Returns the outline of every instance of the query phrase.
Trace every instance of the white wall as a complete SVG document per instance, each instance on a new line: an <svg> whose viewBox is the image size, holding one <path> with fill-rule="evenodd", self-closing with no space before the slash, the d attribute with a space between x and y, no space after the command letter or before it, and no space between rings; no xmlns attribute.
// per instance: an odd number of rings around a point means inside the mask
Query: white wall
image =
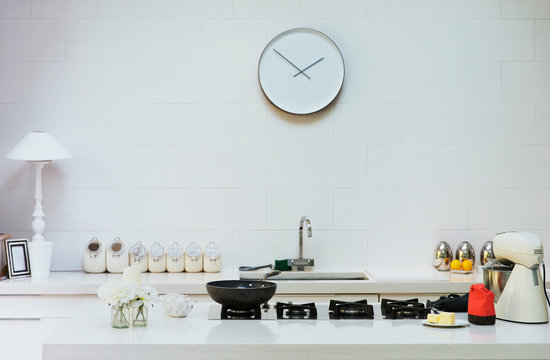
<svg viewBox="0 0 550 360"><path fill-rule="evenodd" d="M224 249L225 267L252 265L297 256L297 224L301 215L311 216L314 238L305 240L305 255L316 258L318 266L430 265L434 243L445 239L455 248L461 240L470 240L477 250L499 230L520 229L537 232L550 250L550 1L546 0L146 0L0 0L0 153L4 154L29 130L48 130L73 153L74 158L49 164L44 172L47 238L55 242L54 269L79 269L82 247L94 235L107 242L118 235L130 245L137 240L187 243L193 239L203 245L214 239ZM339 99L326 110L312 116L291 116L272 107L261 94L256 76L258 57L269 40L284 29L306 26L318 29L333 38L342 51L346 65L346 79ZM29 237L33 193L31 168L26 163L0 159L0 230Z"/></svg>

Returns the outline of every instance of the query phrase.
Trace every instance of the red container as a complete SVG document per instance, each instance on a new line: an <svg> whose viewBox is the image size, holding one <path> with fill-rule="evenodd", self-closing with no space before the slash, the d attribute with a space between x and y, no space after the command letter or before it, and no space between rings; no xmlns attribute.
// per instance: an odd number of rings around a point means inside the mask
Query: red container
<svg viewBox="0 0 550 360"><path fill-rule="evenodd" d="M494 302L494 293L487 289L484 284L475 284L470 287L468 306L468 319L470 323L478 325L494 325L496 321L496 318Z"/></svg>

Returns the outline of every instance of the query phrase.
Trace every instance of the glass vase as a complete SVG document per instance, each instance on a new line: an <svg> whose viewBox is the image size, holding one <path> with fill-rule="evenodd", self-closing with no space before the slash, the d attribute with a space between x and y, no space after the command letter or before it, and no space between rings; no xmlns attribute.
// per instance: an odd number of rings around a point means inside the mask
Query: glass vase
<svg viewBox="0 0 550 360"><path fill-rule="evenodd" d="M127 304L116 306L111 306L111 323L113 328L126 328L130 327L130 310Z"/></svg>
<svg viewBox="0 0 550 360"><path fill-rule="evenodd" d="M148 320L148 309L145 305L141 305L139 306L131 309L131 313L132 325L134 327L143 327L147 326Z"/></svg>

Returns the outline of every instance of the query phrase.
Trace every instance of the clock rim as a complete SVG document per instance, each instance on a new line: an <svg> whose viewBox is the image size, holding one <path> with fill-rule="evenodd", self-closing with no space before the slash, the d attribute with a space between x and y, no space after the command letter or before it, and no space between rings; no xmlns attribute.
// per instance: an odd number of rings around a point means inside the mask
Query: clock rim
<svg viewBox="0 0 550 360"><path fill-rule="evenodd" d="M298 27L283 31L275 36L267 43L262 52L259 58L258 63L258 67L257 74L258 82L263 93L265 98L274 106L280 110L293 115L307 115L314 114L321 111L325 109L330 105L337 99L341 92L345 78L345 62L342 53L337 45L329 36L322 32L318 30L312 28L302 27ZM330 41L337 50L341 60L343 70L342 77L338 90L335 96L324 106L316 110L309 112L294 112L284 109L273 102L266 93L263 87L262 82L260 78L260 64L267 49L274 40L279 37L287 33L298 31L302 30L306 30L315 32L320 34Z"/></svg>

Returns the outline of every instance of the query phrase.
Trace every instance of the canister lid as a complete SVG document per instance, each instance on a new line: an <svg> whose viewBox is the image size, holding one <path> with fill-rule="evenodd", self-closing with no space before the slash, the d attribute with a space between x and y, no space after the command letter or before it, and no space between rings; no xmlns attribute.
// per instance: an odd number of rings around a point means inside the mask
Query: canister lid
<svg viewBox="0 0 550 360"><path fill-rule="evenodd" d="M180 258L183 254L183 249L179 244L178 242L174 242L167 248L166 253L174 260L176 260Z"/></svg>
<svg viewBox="0 0 550 360"><path fill-rule="evenodd" d="M220 247L213 242L210 242L205 248L204 254L207 259L214 260L220 257L221 255L221 251Z"/></svg>
<svg viewBox="0 0 550 360"><path fill-rule="evenodd" d="M164 255L164 247L157 241L150 247L149 252L149 253L153 259L154 260L161 260Z"/></svg>
<svg viewBox="0 0 550 360"><path fill-rule="evenodd" d="M121 255L125 250L125 245L123 241L118 237L116 237L110 244L109 249L112 254L117 255Z"/></svg>
<svg viewBox="0 0 550 360"><path fill-rule="evenodd" d="M202 248L198 244L193 241L187 246L186 251L187 256L188 256L193 259L198 259L202 254Z"/></svg>
<svg viewBox="0 0 550 360"><path fill-rule="evenodd" d="M137 241L130 249L130 255L135 259L141 259L145 257L147 252L145 247L142 243L141 241Z"/></svg>

